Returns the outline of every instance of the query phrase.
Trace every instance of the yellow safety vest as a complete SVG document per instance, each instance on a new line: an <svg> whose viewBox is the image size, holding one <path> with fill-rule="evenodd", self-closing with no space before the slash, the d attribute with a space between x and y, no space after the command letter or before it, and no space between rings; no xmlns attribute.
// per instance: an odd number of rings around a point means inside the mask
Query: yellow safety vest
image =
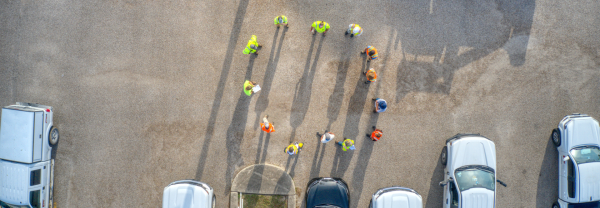
<svg viewBox="0 0 600 208"><path fill-rule="evenodd" d="M285 24L289 23L288 22L287 17L282 15L281 17L283 21L282 23ZM277 16L276 18L275 16L274 23L276 25L280 24L278 20L280 16Z"/></svg>
<svg viewBox="0 0 600 208"><path fill-rule="evenodd" d="M329 24L328 23L321 21L317 21L313 23L312 26L317 32L322 33L326 31L326 30L330 28ZM323 28L319 28L319 26L321 22L325 23L324 24Z"/></svg>
<svg viewBox="0 0 600 208"><path fill-rule="evenodd" d="M257 39L255 35L252 35L252 36L248 43L246 48L244 49L243 54L247 54L254 53L257 51L250 46L252 45L256 45L254 46L258 47Z"/></svg>
<svg viewBox="0 0 600 208"><path fill-rule="evenodd" d="M344 140L342 144L343 150L344 151L348 151L346 150L350 149L350 147L354 145L354 141L350 139L345 139L347 140ZM348 140L353 144L349 146L346 146L346 141Z"/></svg>

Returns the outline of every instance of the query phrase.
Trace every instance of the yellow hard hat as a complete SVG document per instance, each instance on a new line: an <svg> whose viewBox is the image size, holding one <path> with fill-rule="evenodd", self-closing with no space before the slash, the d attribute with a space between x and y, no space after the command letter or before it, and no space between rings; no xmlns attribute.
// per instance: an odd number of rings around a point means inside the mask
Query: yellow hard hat
<svg viewBox="0 0 600 208"><path fill-rule="evenodd" d="M303 147L303 143L299 143L298 145L300 149L301 148Z"/></svg>

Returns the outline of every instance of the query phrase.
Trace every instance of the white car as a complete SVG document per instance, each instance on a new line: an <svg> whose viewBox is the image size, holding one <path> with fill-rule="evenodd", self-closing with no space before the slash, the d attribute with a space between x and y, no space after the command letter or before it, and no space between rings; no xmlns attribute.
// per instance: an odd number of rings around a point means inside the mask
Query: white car
<svg viewBox="0 0 600 208"><path fill-rule="evenodd" d="M369 208L423 208L422 196L412 189L403 187L389 187L378 190L372 197Z"/></svg>
<svg viewBox="0 0 600 208"><path fill-rule="evenodd" d="M600 129L598 121L591 117L584 114L573 114L565 117L561 120L557 128L553 130L551 138L558 150L559 188L558 201L553 204L553 208L596 208L600 207L599 201L600 197Z"/></svg>
<svg viewBox="0 0 600 208"><path fill-rule="evenodd" d="M165 187L163 195L163 208L204 208L215 207L216 199L212 188L208 184L192 180L180 180L172 183Z"/></svg>
<svg viewBox="0 0 600 208"><path fill-rule="evenodd" d="M490 140L478 134L457 134L446 141L446 146L442 149L441 161L444 166L444 181L439 183L444 189L444 195L443 208L491 208L495 207L496 193L496 181L505 186L503 182L496 180L496 155L495 144Z"/></svg>

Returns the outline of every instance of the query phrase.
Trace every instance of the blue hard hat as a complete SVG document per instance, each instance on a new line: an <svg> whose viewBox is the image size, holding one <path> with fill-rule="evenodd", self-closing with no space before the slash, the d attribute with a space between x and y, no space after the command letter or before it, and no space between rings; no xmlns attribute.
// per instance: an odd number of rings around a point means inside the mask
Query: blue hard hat
<svg viewBox="0 0 600 208"><path fill-rule="evenodd" d="M388 106L387 105L385 101L384 102L380 102L379 101L378 106L380 109L384 109Z"/></svg>

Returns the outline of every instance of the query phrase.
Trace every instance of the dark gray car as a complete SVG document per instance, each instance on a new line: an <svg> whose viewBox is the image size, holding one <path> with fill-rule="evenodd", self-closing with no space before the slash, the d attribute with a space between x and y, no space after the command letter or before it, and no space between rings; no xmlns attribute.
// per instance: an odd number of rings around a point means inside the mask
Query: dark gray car
<svg viewBox="0 0 600 208"><path fill-rule="evenodd" d="M335 178L315 178L310 181L307 190L306 196L307 208L349 208L349 193L347 184L341 179Z"/></svg>

